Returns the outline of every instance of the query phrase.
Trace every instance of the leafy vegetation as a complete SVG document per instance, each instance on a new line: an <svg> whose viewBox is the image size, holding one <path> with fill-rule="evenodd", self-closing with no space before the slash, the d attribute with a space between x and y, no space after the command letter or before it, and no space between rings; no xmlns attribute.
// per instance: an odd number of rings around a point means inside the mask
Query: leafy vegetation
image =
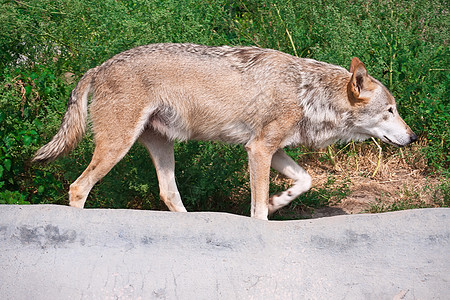
<svg viewBox="0 0 450 300"><path fill-rule="evenodd" d="M0 7L0 203L66 203L68 185L81 173L88 163L93 149L92 138L88 135L72 154L48 165L31 165L30 159L35 151L56 133L66 106L67 100L74 83L84 72L120 52L138 45L161 42L190 42L211 45L253 45L276 49L295 55L347 66L353 56L358 56L366 65L373 76L381 80L396 96L401 115L419 136L419 150L426 160L425 171L447 179L450 165L449 98L449 13L447 0L393 1L342 0L332 1L257 0L253 1L205 0L107 0L95 2L84 0L5 0ZM230 211L247 214L249 194L245 152L240 146L190 142L176 145L177 177L179 188L188 209ZM143 147L137 145L92 191L87 207L106 207L161 208L156 177L151 161ZM340 197L349 192L344 185L334 186L331 180L326 190L316 189L301 197L294 203L312 206L326 203L330 197ZM333 151L344 151L348 156L357 155L354 146L343 149L339 146L319 155L334 164ZM448 205L448 183L441 184L442 205ZM290 149L290 154L298 160L307 149ZM285 183L280 182L271 187L274 191L282 189ZM416 160L405 157L409 164L414 165ZM391 147L383 145L384 150Z"/></svg>

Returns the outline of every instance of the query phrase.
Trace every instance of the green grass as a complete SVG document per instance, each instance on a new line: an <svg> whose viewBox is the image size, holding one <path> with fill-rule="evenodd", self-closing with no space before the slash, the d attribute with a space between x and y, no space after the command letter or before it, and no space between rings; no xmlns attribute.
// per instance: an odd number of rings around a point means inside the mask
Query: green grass
<svg viewBox="0 0 450 300"><path fill-rule="evenodd" d="M388 86L396 98L401 115L419 136L420 151L427 161L423 172L448 179L450 164L449 54L448 3L442 0L394 1L362 1L358 0L316 1L286 1L268 0L246 1L212 0L163 1L141 0L110 0L95 2L84 0L31 0L26 1L5 1L0 7L0 190L5 199L16 198L29 203L66 203L68 186L87 167L93 148L89 135L70 156L47 165L34 165L29 162L34 152L51 138L59 127L73 83L64 81L64 74L71 71L77 79L86 71L122 51L143 44L162 42L190 42L211 45L254 45L276 49L295 55L347 66L353 56L359 57L368 68L369 73ZM245 153L242 147L211 143L190 143L177 145L177 182L188 209L227 211L248 214L249 195ZM147 152L137 145L93 190L87 203L91 207L103 207L161 209L155 173ZM292 206L318 207L348 194L348 187L330 182L325 187L313 189L295 201ZM448 206L449 184L443 184L437 194L443 195L442 206ZM308 155L301 149L288 151L299 161ZM340 150L358 160L351 146ZM329 152L321 159L333 162L336 153ZM283 184L270 187L275 191L285 188Z"/></svg>

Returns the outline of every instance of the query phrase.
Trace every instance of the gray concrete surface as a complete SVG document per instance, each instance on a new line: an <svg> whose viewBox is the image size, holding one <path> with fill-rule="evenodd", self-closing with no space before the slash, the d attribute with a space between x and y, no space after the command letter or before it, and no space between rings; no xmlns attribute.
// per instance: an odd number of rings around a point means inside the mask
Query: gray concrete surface
<svg viewBox="0 0 450 300"><path fill-rule="evenodd" d="M324 299L450 299L450 209L424 209L373 215L350 215L311 220L268 222L228 214L212 213L179 213L125 210L82 210L61 206L12 206L0 205L0 299Z"/></svg>

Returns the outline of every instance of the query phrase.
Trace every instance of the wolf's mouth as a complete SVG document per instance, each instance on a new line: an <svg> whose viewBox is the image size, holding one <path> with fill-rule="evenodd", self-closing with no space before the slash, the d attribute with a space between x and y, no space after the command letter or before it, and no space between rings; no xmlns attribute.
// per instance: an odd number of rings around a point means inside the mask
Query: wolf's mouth
<svg viewBox="0 0 450 300"><path fill-rule="evenodd" d="M386 136L384 135L383 137L386 139L388 143L397 147L403 147L403 145L399 144L394 142Z"/></svg>

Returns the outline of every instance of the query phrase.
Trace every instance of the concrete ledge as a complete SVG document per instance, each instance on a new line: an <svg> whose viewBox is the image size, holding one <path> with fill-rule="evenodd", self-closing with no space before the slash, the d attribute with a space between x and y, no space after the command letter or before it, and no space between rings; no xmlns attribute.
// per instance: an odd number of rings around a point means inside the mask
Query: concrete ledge
<svg viewBox="0 0 450 300"><path fill-rule="evenodd" d="M0 294L2 299L250 299L448 299L450 292L450 208L424 209L372 215L351 215L309 220L278 222L266 222L235 215L215 213L179 213L125 210L82 210L61 206L16 206L0 205Z"/></svg>

